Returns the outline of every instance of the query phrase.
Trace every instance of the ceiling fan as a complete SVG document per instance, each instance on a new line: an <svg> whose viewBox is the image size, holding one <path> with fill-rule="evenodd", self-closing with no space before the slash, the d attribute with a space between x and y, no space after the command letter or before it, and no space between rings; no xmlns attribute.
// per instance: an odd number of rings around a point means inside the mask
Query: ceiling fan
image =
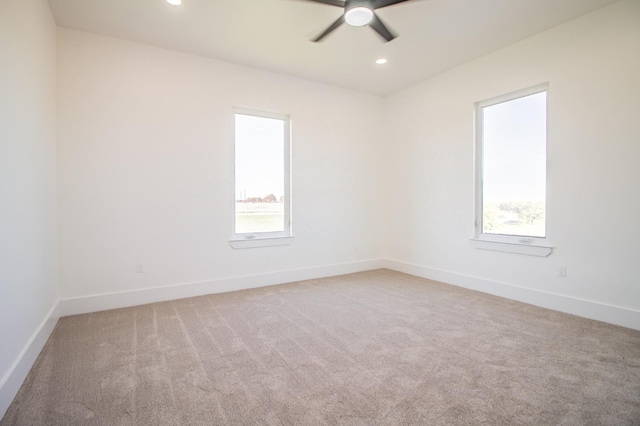
<svg viewBox="0 0 640 426"><path fill-rule="evenodd" d="M305 0L313 2L325 4L340 7L344 9L344 13L322 33L311 41L319 42L345 22L349 25L354 26L363 26L368 25L388 42L392 40L396 37L379 18L375 12L375 10L410 0Z"/></svg>

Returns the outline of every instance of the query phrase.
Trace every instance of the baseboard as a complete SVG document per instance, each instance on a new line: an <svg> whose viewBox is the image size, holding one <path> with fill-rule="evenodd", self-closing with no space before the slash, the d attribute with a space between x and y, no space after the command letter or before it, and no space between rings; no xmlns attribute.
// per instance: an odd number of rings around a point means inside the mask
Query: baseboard
<svg viewBox="0 0 640 426"><path fill-rule="evenodd" d="M640 330L640 311L523 287L505 283L390 259L372 259L361 261L328 265L225 278L198 282L185 283L168 286L64 299L59 301L61 316L73 315L191 297L260 287L384 268L446 283L554 310L630 328Z"/></svg>
<svg viewBox="0 0 640 426"><path fill-rule="evenodd" d="M299 281L346 274L383 268L384 262L381 258L361 261L328 265L241 276L198 282L193 282L167 286L74 298L60 299L60 312L62 316L66 316L140 305L158 302L218 293L248 289Z"/></svg>
<svg viewBox="0 0 640 426"><path fill-rule="evenodd" d="M640 311L567 296L513 285L457 273L389 259L385 259L383 263L385 268L449 284L494 295L518 301L537 306L625 327L640 330Z"/></svg>
<svg viewBox="0 0 640 426"><path fill-rule="evenodd" d="M15 397L52 332L60 316L59 303L56 302L37 329L35 331L9 370L5 375L0 382L0 418L1 420ZM2 326L11 326L7 324Z"/></svg>

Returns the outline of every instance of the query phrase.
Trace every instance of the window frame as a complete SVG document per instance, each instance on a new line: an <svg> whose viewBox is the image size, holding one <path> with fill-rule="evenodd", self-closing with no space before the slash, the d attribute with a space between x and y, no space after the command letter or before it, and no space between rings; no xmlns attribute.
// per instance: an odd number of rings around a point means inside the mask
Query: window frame
<svg viewBox="0 0 640 426"><path fill-rule="evenodd" d="M233 187L232 194L233 207L232 222L232 236L230 240L231 247L236 248L249 248L288 245L293 242L291 213L291 115L245 108L233 107L233 124L232 159L233 157L232 176ZM284 163L284 230L268 232L236 233L236 115L243 115L271 119L280 120L284 122L283 146Z"/></svg>
<svg viewBox="0 0 640 426"><path fill-rule="evenodd" d="M549 239L548 212L548 191L545 189L545 236L541 237L483 233L483 185L484 169L483 165L484 151L484 108L544 92L546 92L545 125L545 143L547 151L546 161L548 164L549 83L545 83L504 94L481 101L475 102L474 107L474 186L474 195L475 199L472 246L479 249L490 250L547 257L552 251L552 246ZM545 172L545 188L548 189L548 168Z"/></svg>

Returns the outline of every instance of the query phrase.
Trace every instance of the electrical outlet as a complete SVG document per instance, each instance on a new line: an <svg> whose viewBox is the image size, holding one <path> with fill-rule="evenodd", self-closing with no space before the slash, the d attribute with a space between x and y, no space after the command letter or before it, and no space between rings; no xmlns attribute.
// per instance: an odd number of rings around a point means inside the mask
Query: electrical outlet
<svg viewBox="0 0 640 426"><path fill-rule="evenodd" d="M136 266L136 272L140 274L144 272L143 268L143 264L141 263L137 263Z"/></svg>
<svg viewBox="0 0 640 426"><path fill-rule="evenodd" d="M566 270L566 266L564 265L559 265L558 272L558 276L562 277L566 277L567 272Z"/></svg>

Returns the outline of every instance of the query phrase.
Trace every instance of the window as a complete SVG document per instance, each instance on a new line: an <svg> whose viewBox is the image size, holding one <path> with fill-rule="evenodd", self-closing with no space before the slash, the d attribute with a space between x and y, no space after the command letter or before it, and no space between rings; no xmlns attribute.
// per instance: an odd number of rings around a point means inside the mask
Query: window
<svg viewBox="0 0 640 426"><path fill-rule="evenodd" d="M238 248L286 244L291 242L286 240L291 235L290 206L290 121L288 116L245 110L235 110L235 153L234 228L232 246Z"/></svg>
<svg viewBox="0 0 640 426"><path fill-rule="evenodd" d="M476 206L475 239L496 244L481 244L476 247L529 254L548 255L550 251L546 237L546 182L547 84L481 102L476 103ZM512 245L542 247L542 250L521 248Z"/></svg>

